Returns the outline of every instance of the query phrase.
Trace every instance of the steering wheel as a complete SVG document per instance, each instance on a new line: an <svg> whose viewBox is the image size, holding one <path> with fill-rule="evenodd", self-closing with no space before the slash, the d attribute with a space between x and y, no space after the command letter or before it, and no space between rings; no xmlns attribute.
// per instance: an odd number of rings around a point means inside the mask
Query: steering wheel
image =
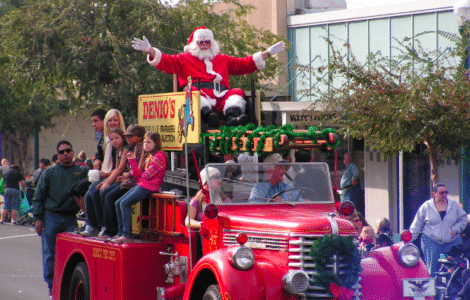
<svg viewBox="0 0 470 300"><path fill-rule="evenodd" d="M314 190L310 188L304 187L295 187L284 190L283 190L275 194L269 199L267 200L267 204L268 203L277 197L287 192L296 191L298 191L296 198L293 201L297 202L299 199L301 194L300 191L314 192L316 198L320 198L319 197L318 193Z"/></svg>

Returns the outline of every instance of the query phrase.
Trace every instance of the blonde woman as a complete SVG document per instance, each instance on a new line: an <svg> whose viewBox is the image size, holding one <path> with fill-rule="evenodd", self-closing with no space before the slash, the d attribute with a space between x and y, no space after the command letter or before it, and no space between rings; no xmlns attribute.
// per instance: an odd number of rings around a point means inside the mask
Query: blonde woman
<svg viewBox="0 0 470 300"><path fill-rule="evenodd" d="M103 148L104 154L103 165L102 163L100 178L107 177L113 168L112 148L111 143L109 137L111 129L116 128L120 128L124 133L126 130L125 123L122 115L119 110L115 109L110 109L107 113L104 120L104 131L103 129L104 139Z"/></svg>

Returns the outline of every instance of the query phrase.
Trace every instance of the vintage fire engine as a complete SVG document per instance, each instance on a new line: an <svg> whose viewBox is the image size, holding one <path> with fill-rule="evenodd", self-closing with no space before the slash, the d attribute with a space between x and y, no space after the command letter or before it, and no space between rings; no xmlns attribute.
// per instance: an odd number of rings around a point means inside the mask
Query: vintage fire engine
<svg viewBox="0 0 470 300"><path fill-rule="evenodd" d="M227 163L210 163L206 165L217 169L221 178L217 184L208 179L209 195L205 204L201 230L185 227L189 198L173 192L153 193L149 200L137 205L133 214L133 229L137 239L131 244L117 244L96 238L88 238L72 233L59 234L57 240L53 294L53 299L89 299L93 300L116 299L231 299L333 299L331 291L311 280L317 269L310 254L312 243L326 235L357 237L356 229L344 216L351 212L351 203L343 203L339 209L335 205L330 171L326 163L316 162L299 163L283 161L281 167L290 174L285 183L291 187L268 198L254 197L252 191L266 178L268 170L279 166L282 162L241 164ZM420 258L418 248L409 242L409 236L406 232L402 237L405 242L373 251L359 262L362 270L353 290L353 299L431 299L434 292L434 284ZM184 93L142 96L139 100L139 122L151 130L160 131L167 150L181 150L180 130L185 129L191 143L199 143L200 121L197 110L186 110L185 104L199 108L198 93L194 92L190 103ZM228 144L215 135L208 137L211 150L222 151L221 147L238 147L242 152L257 149L259 141L263 152L268 153L284 149L327 149L336 142L336 134L317 132L316 138L282 136L264 138L250 136L253 132L232 135ZM348 262L333 253L326 267L340 277L347 276ZM185 113L193 116L193 124L181 124L178 117ZM242 176L232 176L235 169L242 169ZM164 118L174 118L174 125L163 122ZM188 134L191 130L198 131L195 139ZM221 201L221 192L230 201Z"/></svg>

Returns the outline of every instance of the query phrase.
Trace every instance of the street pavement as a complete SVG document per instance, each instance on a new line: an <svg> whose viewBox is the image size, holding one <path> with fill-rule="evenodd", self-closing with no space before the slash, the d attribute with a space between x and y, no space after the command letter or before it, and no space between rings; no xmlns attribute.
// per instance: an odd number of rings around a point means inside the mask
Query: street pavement
<svg viewBox="0 0 470 300"><path fill-rule="evenodd" d="M41 240L31 225L13 225L5 223L0 226L0 300L34 300L49 299L47 286L42 277L42 265Z"/></svg>

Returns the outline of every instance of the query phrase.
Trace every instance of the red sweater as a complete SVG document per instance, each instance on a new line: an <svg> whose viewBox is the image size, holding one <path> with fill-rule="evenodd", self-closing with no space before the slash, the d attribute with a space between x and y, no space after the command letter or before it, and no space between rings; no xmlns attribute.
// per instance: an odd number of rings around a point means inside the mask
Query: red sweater
<svg viewBox="0 0 470 300"><path fill-rule="evenodd" d="M148 167L143 171L140 168L136 160L137 159L129 159L129 163L131 168L131 173L133 178L137 180L137 185L138 185L152 192L158 192L163 181L166 170L166 163L167 165L166 154L162 151L158 151L153 157Z"/></svg>

